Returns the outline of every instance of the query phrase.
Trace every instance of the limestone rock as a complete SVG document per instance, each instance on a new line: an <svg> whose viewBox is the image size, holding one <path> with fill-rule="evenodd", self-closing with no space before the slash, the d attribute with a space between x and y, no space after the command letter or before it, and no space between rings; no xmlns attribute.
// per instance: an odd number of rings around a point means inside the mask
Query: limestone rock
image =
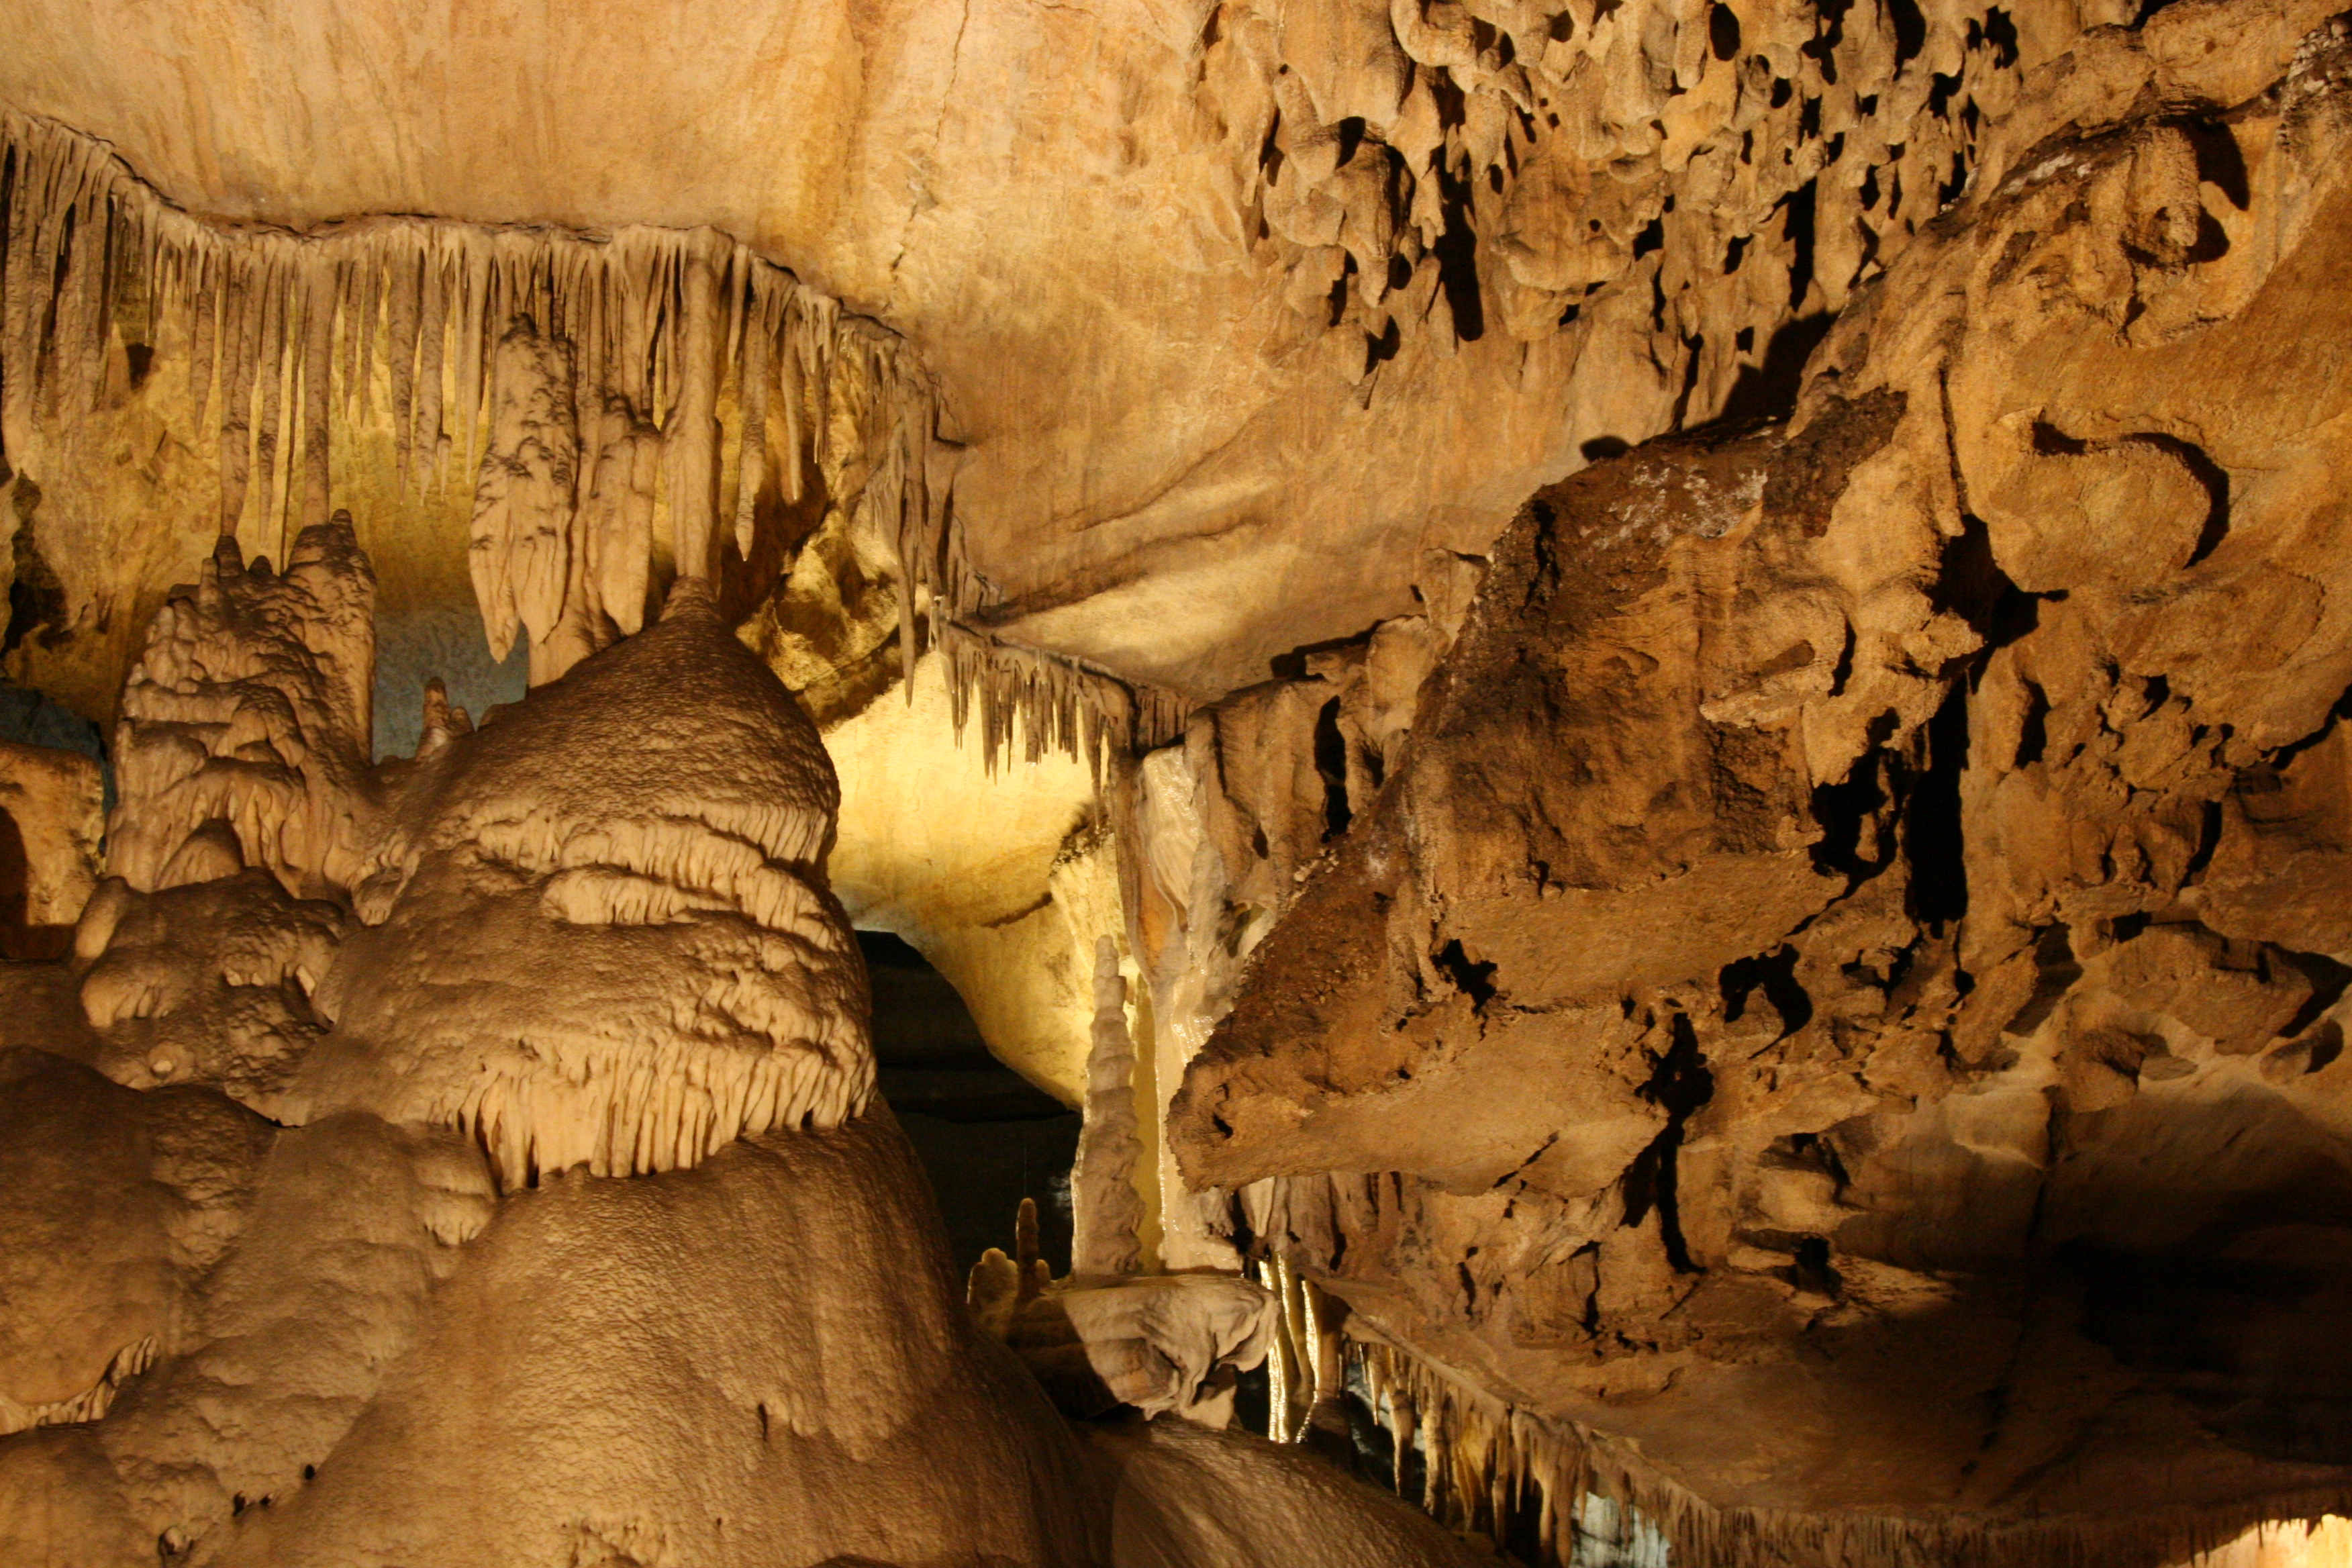
<svg viewBox="0 0 2352 1568"><path fill-rule="evenodd" d="M686 581L660 624L594 657L403 775L396 826L373 850L353 889L360 921L320 981L317 1003L334 1030L308 1060L296 1099L309 1116L343 1108L462 1127L480 1142L509 1187L583 1163L601 1174L693 1165L747 1131L837 1124L864 1110L873 1088L864 972L846 925L823 879L838 792L814 731L773 677L725 632L701 584Z"/></svg>

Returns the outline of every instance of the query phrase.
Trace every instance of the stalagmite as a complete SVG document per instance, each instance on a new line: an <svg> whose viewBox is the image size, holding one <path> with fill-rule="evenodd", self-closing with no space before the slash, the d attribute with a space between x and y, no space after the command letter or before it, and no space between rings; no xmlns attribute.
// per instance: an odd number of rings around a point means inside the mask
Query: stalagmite
<svg viewBox="0 0 2352 1568"><path fill-rule="evenodd" d="M1138 1149L1134 1104L1135 1053L1127 1025L1126 985L1116 944L1108 934L1097 942L1094 985L1097 1008L1088 1066L1084 1129L1071 1180L1074 1215L1072 1272L1081 1276L1120 1277L1136 1273L1140 1262L1139 1232L1143 1220L1142 1204L1134 1185Z"/></svg>
<svg viewBox="0 0 2352 1568"><path fill-rule="evenodd" d="M345 513L330 521L303 530L278 574L259 559L247 567L227 536L201 565L198 584L175 589L150 627L147 646L125 687L114 758L121 794L108 839L108 869L142 893L168 888L173 859L189 837L217 820L233 832L241 865L269 870L298 898L352 886L375 824L376 796L368 771L372 759L374 578Z"/></svg>
<svg viewBox="0 0 2352 1568"><path fill-rule="evenodd" d="M509 1188L581 1164L602 1175L698 1165L736 1138L781 1127L830 1128L864 1111L873 1089L864 979L845 922L821 879L837 799L830 764L792 698L724 629L701 583L680 581L660 624L587 660L496 722L441 743L405 778L386 830L351 884L362 926L322 983L318 1002L337 1028L308 1059L298 1097L313 1118L348 1108L461 1127L480 1143Z"/></svg>

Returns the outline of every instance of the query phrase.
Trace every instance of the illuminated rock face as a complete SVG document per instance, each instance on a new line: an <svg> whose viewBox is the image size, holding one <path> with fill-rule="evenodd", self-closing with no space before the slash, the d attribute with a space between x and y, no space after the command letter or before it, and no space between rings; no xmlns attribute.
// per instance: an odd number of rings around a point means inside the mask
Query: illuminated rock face
<svg viewBox="0 0 2352 1568"><path fill-rule="evenodd" d="M26 853L0 999L0 1559L37 1563L657 1564L1449 1563L1460 1552L1428 1521L1230 1431L1236 1368L1265 1358L1274 1434L1350 1449L1443 1520L1544 1562L2159 1564L2352 1492L2352 1142L2343 1047L2352 963L2352 550L2343 539L2351 36L2307 0L1149 4L981 8L645 0L574 33L489 0L457 25L365 1L155 7L0 0L1 468L9 679L117 721L106 766L9 744L0 781ZM959 1293L877 1080L852 916L920 947L1005 1061L1087 1113L1068 1277L996 1257ZM462 626L530 697L478 715L428 689L412 756L379 759L378 652L420 626ZM1157 1419L1111 1433L1068 1425L1122 1405Z"/></svg>
<svg viewBox="0 0 2352 1568"><path fill-rule="evenodd" d="M836 1126L866 1108L873 1079L864 972L849 928L823 879L838 793L822 746L791 696L721 624L699 582L683 581L660 623L589 659L516 709L398 770L394 830L374 848L353 896L360 920L317 996L335 1032L305 1069L308 1114L349 1107L470 1129L510 1187L583 1163L599 1175L692 1166L744 1133Z"/></svg>
<svg viewBox="0 0 2352 1568"><path fill-rule="evenodd" d="M824 875L838 801L831 763L797 701L725 626L700 580L677 584L660 619L475 726L430 691L419 755L372 768L304 769L351 727L319 693L370 689L364 619L369 568L341 519L305 531L283 575L228 553L163 611L131 688L112 875L81 914L72 957L13 977L52 1015L16 1022L42 1045L0 1051L0 1554L12 1563L521 1564L680 1561L769 1568L834 1563L1235 1563L1221 1531L1276 1548L1303 1509L1331 1552L1442 1566L1465 1560L1426 1520L1336 1475L1313 1481L1255 1439L1200 1436L1192 1461L1222 1466L1213 1520L1163 1472L1175 1438L1145 1434L1094 1454L960 1300L925 1180L888 1110L874 1101L865 970ZM1136 1362L1135 1391L1187 1393L1263 1328L1265 1296L1241 1280L1179 1281L1158 1313L1078 1314L1091 1338Z"/></svg>
<svg viewBox="0 0 2352 1568"><path fill-rule="evenodd" d="M1452 1384L1395 1359L1392 1409L1442 1407L1496 1466L1572 1487L1583 1466L1615 1467L1685 1552L1740 1534L1802 1553L1935 1550L2032 1562L2076 1533L2101 1561L2157 1561L2225 1526L2330 1506L2352 1457L2341 1322L2352 1167L2339 1063L2345 998L2340 764L2344 688L2340 296L2315 284L2343 262L2346 24L2322 26L2227 113L2143 118L2121 105L2179 83L2123 68L2098 91L2118 109L2041 144L1907 251L1827 335L1789 420L1662 439L1538 492L1496 543L1480 597L1421 700L1385 784L1283 908L1172 1101L1171 1143L1195 1184L1275 1182L1249 1219L1397 1347L1471 1373ZM2150 1510L2137 1479L2155 1462L2168 1475L2166 1510ZM1491 1518L1470 1476L1448 1481L1460 1508ZM1532 1412L1549 1447L1511 1436Z"/></svg>

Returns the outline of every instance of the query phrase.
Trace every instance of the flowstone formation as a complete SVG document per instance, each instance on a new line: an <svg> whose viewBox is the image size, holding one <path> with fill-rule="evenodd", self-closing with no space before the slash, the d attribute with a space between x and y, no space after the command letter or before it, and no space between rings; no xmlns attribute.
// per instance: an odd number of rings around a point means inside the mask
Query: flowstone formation
<svg viewBox="0 0 2352 1568"><path fill-rule="evenodd" d="M21 994L73 1011L13 1024L0 1100L0 1556L25 1564L648 1563L1292 1562L1227 1553L1182 1478L1209 1465L1219 1522L1265 1514L1260 1544L1306 1518L1335 1559L1454 1563L1457 1549L1429 1521L1337 1476L1307 1480L1255 1438L1149 1430L1089 1447L957 1300L924 1179L874 1084L864 965L824 877L839 796L829 761L795 700L726 627L701 580L681 579L659 620L476 727L433 689L419 754L370 769L352 761L350 693L368 690L368 564L341 516L303 531L282 574L223 546L163 609L129 688L109 876L82 914L71 957L10 976ZM1174 1344L1200 1314L1180 1309L1124 1340Z"/></svg>

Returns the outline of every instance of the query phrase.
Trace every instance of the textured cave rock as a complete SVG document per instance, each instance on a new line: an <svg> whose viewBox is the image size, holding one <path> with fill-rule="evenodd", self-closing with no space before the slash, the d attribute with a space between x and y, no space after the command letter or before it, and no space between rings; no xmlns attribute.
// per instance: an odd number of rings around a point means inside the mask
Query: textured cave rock
<svg viewBox="0 0 2352 1568"><path fill-rule="evenodd" d="M1383 1335L1578 1446L1632 1467L1684 1552L1748 1538L2033 1558L2078 1531L2105 1561L2157 1561L2212 1521L2336 1503L2351 1454L2334 1333L2352 1155L2334 1081L2344 981L2329 786L2346 680L2330 434L2343 400L2327 275L2341 264L2342 23L2313 31L2273 83L2200 115L2131 110L2050 140L1909 249L1831 331L1789 421L1656 442L1538 493L1498 542L1477 604L1422 699L1394 774L1274 922L1174 1103L1171 1142L1189 1176L1227 1187L1278 1177L1259 1224Z"/></svg>
<svg viewBox="0 0 2352 1568"><path fill-rule="evenodd" d="M961 6L648 0L584 21L511 6L0 1L0 526L8 531L0 796L0 1558L34 1563L1032 1564L1601 1563L2297 1565L2341 1554L2352 1496L2352 1148L2343 1037L2352 970L2352 558L2342 537L2352 23L2315 0L1394 0ZM1022 1212L964 1281L890 1105L936 1065L871 996L856 927L919 949L1006 1103L1082 1111L1064 1276Z"/></svg>
<svg viewBox="0 0 2352 1568"><path fill-rule="evenodd" d="M838 800L831 766L793 697L725 627L702 581L680 580L659 623L588 658L477 729L430 689L417 757L310 779L278 760L316 754L289 728L213 751L255 709L285 716L328 681L371 689L367 638L303 639L318 605L362 599L372 574L344 518L306 531L283 578L233 561L163 608L132 692L164 676L194 707L134 710L123 735L184 765L128 770L110 851L123 862L84 910L69 957L24 969L79 1015L10 1022L40 1044L1 1050L0 1552L22 1563L474 1562L490 1563L953 1562L1292 1563L1291 1530L1335 1561L1467 1562L1460 1546L1400 1502L1250 1439L1079 1433L959 1299L928 1184L888 1109L873 1101L865 969L823 875ZM1195 1380L1264 1335L1265 1295L1244 1280L1202 1278L1092 1292L1068 1319L1089 1344L1184 1347ZM1105 948L1104 1033L1124 1038L1116 955ZM218 616L222 580L287 614Z"/></svg>

